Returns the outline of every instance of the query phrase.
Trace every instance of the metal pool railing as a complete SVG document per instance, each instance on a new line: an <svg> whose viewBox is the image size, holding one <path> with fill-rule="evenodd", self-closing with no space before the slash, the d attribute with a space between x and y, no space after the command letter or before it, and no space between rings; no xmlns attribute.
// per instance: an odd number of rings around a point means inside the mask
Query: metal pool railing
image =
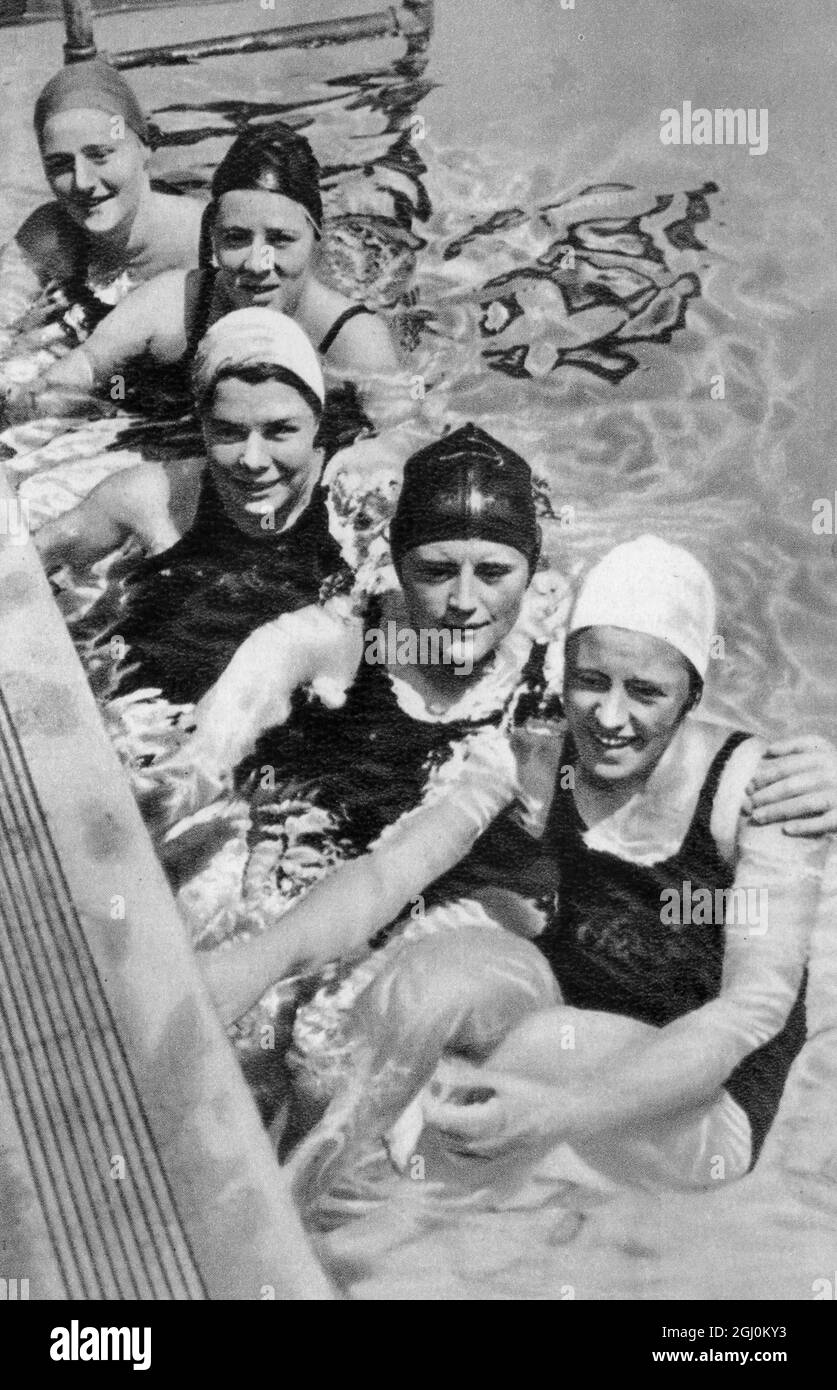
<svg viewBox="0 0 837 1390"><path fill-rule="evenodd" d="M171 45L159 45L102 55L116 68L127 69L145 66L185 64L198 58L298 47L310 47L351 42L363 39L400 36L406 38L409 52L414 45L426 43L433 27L434 0L401 0L400 5L361 15L285 26ZM66 34L64 49L66 63L80 62L96 56L98 52L94 34L92 0L63 0Z"/></svg>

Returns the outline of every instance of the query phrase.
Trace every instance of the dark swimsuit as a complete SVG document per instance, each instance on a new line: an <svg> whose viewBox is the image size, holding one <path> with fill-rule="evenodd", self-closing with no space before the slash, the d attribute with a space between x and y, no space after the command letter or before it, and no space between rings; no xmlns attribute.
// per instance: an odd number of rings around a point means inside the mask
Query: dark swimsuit
<svg viewBox="0 0 837 1390"><path fill-rule="evenodd" d="M128 661L114 693L121 695L143 687L158 688L173 702L196 702L220 676L240 644L256 627L284 613L317 601L326 581L348 578L348 570L329 531L324 491L319 485L306 510L292 527L276 536L247 537L227 519L209 475L205 473L195 520L181 540L162 554L140 562L125 583L125 611L102 640L118 635L129 645ZM343 397L341 388L329 395L320 428L326 459L353 438L366 422L355 397ZM166 369L169 392L175 387L178 372L184 389L196 347L208 327L215 271L203 274L186 352L180 363ZM349 306L332 324L318 349L325 354L349 318L371 310L360 304ZM353 398L358 412L352 419L346 414Z"/></svg>
<svg viewBox="0 0 837 1390"><path fill-rule="evenodd" d="M301 516L286 531L253 538L244 534L227 518L209 474L204 477L195 521L180 541L163 553L140 562L125 582L124 611L102 640L120 635L130 648L115 694L121 695L145 686L160 688L172 702L196 702L220 676L240 644L254 629L281 614L317 601L324 581L347 570L329 529L324 490L319 485Z"/></svg>
<svg viewBox="0 0 837 1390"><path fill-rule="evenodd" d="M551 964L567 1005L617 1013L660 1027L719 996L724 952L724 928L711 925L667 924L661 921L662 892L674 888L680 900L689 881L693 897L702 886L713 891L732 887L734 873L720 855L709 828L720 778L731 754L749 735L738 731L729 737L709 767L689 829L677 853L657 864L640 865L586 846L585 829L570 788L558 784L542 841L534 842L520 830L515 847L520 892L551 902L547 928L536 942ZM726 1088L749 1116L755 1160L778 1107L788 1070L805 1040L804 981L787 1021L778 1035L744 1059L726 1083ZM562 764L571 765L575 754L568 739Z"/></svg>
<svg viewBox="0 0 837 1390"><path fill-rule="evenodd" d="M208 329L214 288L217 275L217 268L213 267L201 272L202 277L198 292L195 314L187 339L187 349L184 360L193 358L198 344ZM374 315L376 311L363 304L357 303L349 306L336 318L322 339L317 350L321 357L325 357L347 322L359 315Z"/></svg>
<svg viewBox="0 0 837 1390"><path fill-rule="evenodd" d="M544 674L545 646L534 644L515 690L501 706L476 718L444 721L414 719L400 707L386 666L362 661L342 707L331 710L303 689L293 693L288 721L265 734L240 770L240 780L269 766L274 769L275 792L254 791L252 810L255 842L270 826L276 804L297 793L334 815L346 852L359 855L389 825L421 802L430 769L447 760L455 743L480 728L498 725L514 699L516 721L546 710L549 700ZM364 625L367 631L381 626L381 607L378 598L371 600Z"/></svg>

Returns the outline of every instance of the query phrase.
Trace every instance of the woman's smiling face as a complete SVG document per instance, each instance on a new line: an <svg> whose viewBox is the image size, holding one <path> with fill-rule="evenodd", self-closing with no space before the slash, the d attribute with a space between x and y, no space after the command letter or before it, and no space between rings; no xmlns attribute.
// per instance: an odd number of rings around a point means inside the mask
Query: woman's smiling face
<svg viewBox="0 0 837 1390"><path fill-rule="evenodd" d="M45 123L40 142L41 155L47 179L56 198L74 222L90 234L103 236L121 227L131 227L148 184L148 152L133 131L117 116L93 109L72 109L52 115Z"/></svg>
<svg viewBox="0 0 837 1390"><path fill-rule="evenodd" d="M517 621L529 579L529 566L526 557L514 547L481 539L455 539L427 543L408 550L401 561L401 581L411 625L417 630L446 630L451 632L451 649L454 661L477 665L491 654Z"/></svg>
<svg viewBox="0 0 837 1390"><path fill-rule="evenodd" d="M293 315L312 270L316 240L312 223L301 205L279 193L257 190L230 190L219 198L213 224L213 243L221 280L231 303L236 309L257 305Z"/></svg>
<svg viewBox="0 0 837 1390"><path fill-rule="evenodd" d="M691 678L688 661L668 643L649 635L615 627L595 626L572 635L567 644L563 700L568 723L576 746L579 764L589 782L610 785L644 781L658 763L680 725L690 698Z"/></svg>
<svg viewBox="0 0 837 1390"><path fill-rule="evenodd" d="M291 385L275 380L252 382L232 375L217 381L212 397L200 413L210 472L228 516L245 534L262 536L281 531L310 499L321 469L322 457L315 445L318 422L310 406Z"/></svg>

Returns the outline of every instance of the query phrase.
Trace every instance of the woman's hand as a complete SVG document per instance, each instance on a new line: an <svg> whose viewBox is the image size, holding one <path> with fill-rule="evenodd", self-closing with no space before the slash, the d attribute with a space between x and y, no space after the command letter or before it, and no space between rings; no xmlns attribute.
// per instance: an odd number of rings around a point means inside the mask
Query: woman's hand
<svg viewBox="0 0 837 1390"><path fill-rule="evenodd" d="M505 1072L491 1072L462 1062L447 1064L430 1086L423 1104L425 1121L438 1129L450 1139L449 1147L456 1152L487 1159L559 1142L563 1137L559 1088Z"/></svg>
<svg viewBox="0 0 837 1390"><path fill-rule="evenodd" d="M568 784L565 777L574 778L573 767L561 765L564 747L564 727L555 721L533 719L514 729L510 737L511 748L517 760L519 787L517 818L528 833L535 837L542 837L555 792L556 783L560 775L562 787ZM575 785L571 779L569 785Z"/></svg>
<svg viewBox="0 0 837 1390"><path fill-rule="evenodd" d="M791 739L771 743L747 790L751 820L756 824L782 823L783 832L790 836L817 836L837 831L837 748L822 736L802 735Z"/></svg>

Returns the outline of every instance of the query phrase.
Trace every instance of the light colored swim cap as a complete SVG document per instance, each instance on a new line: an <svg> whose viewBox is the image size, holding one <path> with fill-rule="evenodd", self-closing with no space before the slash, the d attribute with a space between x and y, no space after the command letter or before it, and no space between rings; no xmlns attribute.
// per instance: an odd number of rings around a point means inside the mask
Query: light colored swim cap
<svg viewBox="0 0 837 1390"><path fill-rule="evenodd" d="M716 605L713 583L703 565L686 549L669 543L654 535L647 534L616 546L585 576L576 599L568 628L568 634L593 626L610 626L647 634L667 642L686 657L701 677L705 676L709 661L711 641L715 633Z"/></svg>
<svg viewBox="0 0 837 1390"><path fill-rule="evenodd" d="M325 398L325 385L317 353L307 335L293 319L276 311L255 306L231 312L220 319L209 328L197 347L192 372L193 389L198 405L205 399L222 371L236 367L275 366L285 370L323 405Z"/></svg>

